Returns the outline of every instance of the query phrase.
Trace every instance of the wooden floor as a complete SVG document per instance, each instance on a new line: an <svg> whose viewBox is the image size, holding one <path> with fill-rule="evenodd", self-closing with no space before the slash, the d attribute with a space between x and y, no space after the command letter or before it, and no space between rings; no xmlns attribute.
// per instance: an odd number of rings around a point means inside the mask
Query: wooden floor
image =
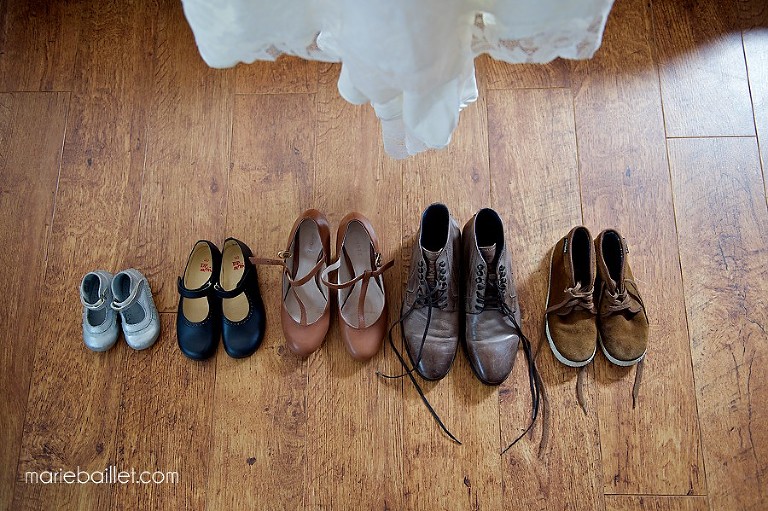
<svg viewBox="0 0 768 511"><path fill-rule="evenodd" d="M199 57L178 1L126 2L0 0L0 254L6 291L0 295L0 509L487 509L714 511L768 509L768 208L765 188L768 157L768 8L763 0L617 0L600 51L593 60L518 67L478 58L479 101L465 110L449 149L394 162L382 152L378 122L370 108L347 105L335 90L339 66L288 59L225 70L208 70ZM302 362L285 349L279 325L279 272L264 268L259 275L268 307L269 331L263 347L247 360L232 360L222 350L201 364L182 357L175 340L176 281L195 239L237 236L265 257L283 248L294 217L308 206L324 210L335 225L351 209L370 215L396 268L386 276L392 316L398 311L411 245L422 208L434 200L445 201L461 224L484 205L497 209L505 221L528 336L541 339L549 248L574 225L583 223L594 232L616 226L629 241L631 261L651 316L651 341L637 408L630 401L634 371L614 367L599 355L586 373L587 414L575 402L576 372L557 363L545 343L537 356L549 399L551 435L540 451L541 426L502 457L499 452L529 420L527 381L521 355L511 377L499 389L481 385L460 353L447 379L425 385L429 398L464 445L454 445L437 429L409 382L379 380L375 370L398 371L395 355L386 349L366 365L347 357L334 325L322 350ZM104 355L86 350L81 339L79 280L88 270L136 267L149 277L162 318L163 334L153 349L136 353L122 342ZM100 470L110 465L123 469L178 471L178 485L27 484L23 475L30 470Z"/></svg>

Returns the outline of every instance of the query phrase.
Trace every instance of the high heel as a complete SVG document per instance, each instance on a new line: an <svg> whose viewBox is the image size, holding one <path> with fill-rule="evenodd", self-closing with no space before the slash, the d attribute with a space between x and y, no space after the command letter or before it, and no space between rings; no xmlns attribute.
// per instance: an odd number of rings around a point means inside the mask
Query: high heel
<svg viewBox="0 0 768 511"><path fill-rule="evenodd" d="M369 220L359 213L352 212L343 218L337 233L337 260L323 271L322 280L325 285L336 291L341 335L347 350L354 359L364 361L373 357L380 349L387 330L387 313L386 298L382 273L393 266L394 261L383 264L377 237ZM334 282L329 281L332 272L335 276Z"/></svg>

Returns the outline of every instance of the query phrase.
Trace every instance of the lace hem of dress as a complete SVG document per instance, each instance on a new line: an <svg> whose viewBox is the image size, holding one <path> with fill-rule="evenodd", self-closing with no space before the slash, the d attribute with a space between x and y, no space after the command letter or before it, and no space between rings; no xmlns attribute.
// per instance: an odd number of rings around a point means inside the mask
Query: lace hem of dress
<svg viewBox="0 0 768 511"><path fill-rule="evenodd" d="M521 21L519 27L502 26L492 13L478 13L468 19L472 33L456 54L433 69L429 66L417 67L417 71L406 72L389 62L376 60L375 56L365 52L361 55L338 38L333 25L314 32L306 26L292 34L286 42L271 41L268 34L259 34L258 30L234 36L221 30L230 21L222 20L200 22L204 0L185 0L185 10L196 36L201 55L208 64L217 67L229 67L241 62L250 63L256 60L274 60L284 54L326 62L343 62L338 87L341 96L353 104L371 103L381 122L384 148L391 157L399 159L430 149L439 149L448 145L459 118L460 111L478 98L474 64L475 57L485 53L496 59L510 63L547 63L559 57L570 59L583 59L591 57L600 45L606 19L612 2L605 0L598 13L585 17L548 21L539 30ZM526 36L510 39L510 34Z"/></svg>

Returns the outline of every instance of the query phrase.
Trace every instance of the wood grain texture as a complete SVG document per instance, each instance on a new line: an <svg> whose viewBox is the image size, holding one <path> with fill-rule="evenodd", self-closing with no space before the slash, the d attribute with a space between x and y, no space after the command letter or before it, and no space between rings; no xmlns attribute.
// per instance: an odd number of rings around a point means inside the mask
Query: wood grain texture
<svg viewBox="0 0 768 511"><path fill-rule="evenodd" d="M675 232L675 220L667 162L657 74L652 61L648 38L650 31L650 11L642 0L618 2L606 29L604 47L594 59L577 64L572 73L584 223L595 236L603 229L616 227L628 241L631 265L650 317L650 336L642 386L637 407L633 409L632 386L635 369L623 369L611 364L599 353L595 360L598 391L598 412L603 469L603 482L606 493L681 494L704 494L705 486L683 293ZM623 80L617 80L616 71L619 67L633 72Z"/></svg>
<svg viewBox="0 0 768 511"><path fill-rule="evenodd" d="M452 368L444 379L437 382L420 381L428 398L447 426L464 444L456 446L435 424L410 382L404 381L404 437L405 507L409 509L449 509L454 508L485 509L499 509L503 507L501 484L502 470L499 424L499 388L483 385L474 375L460 346ZM446 150L421 154L402 162L386 161L385 171L394 172L399 166L403 176L403 269L401 287L406 282L410 256L422 211L430 204L437 201L445 203L461 228L478 209L489 205L489 177L485 102L483 98L464 110L452 143Z"/></svg>
<svg viewBox="0 0 768 511"><path fill-rule="evenodd" d="M542 90L495 91L488 94L489 149L492 186L491 203L503 218L522 311L522 328L538 352L537 363L544 382L548 403L549 417L541 416L533 434L524 438L504 456L504 500L524 509L603 509L602 481L597 420L595 413L596 388L593 368L589 368L586 394L590 415L584 415L576 400L576 371L561 364L555 359L543 335L543 321L549 278L549 255L554 244L574 226L582 223L572 99L569 89ZM512 374L500 391L502 443L505 447L528 423L530 412L527 365L521 351ZM545 419L549 422L550 438L542 444L542 425Z"/></svg>
<svg viewBox="0 0 768 511"><path fill-rule="evenodd" d="M755 134L740 31L734 26L732 13L736 0L682 0L653 0L653 10L655 50L658 63L667 135L671 137L704 136L747 136Z"/></svg>
<svg viewBox="0 0 768 511"><path fill-rule="evenodd" d="M123 358L132 354L123 341L109 352L97 354L86 349L82 342L81 311L77 290L84 273L99 268L115 271L131 266L132 238L138 214L139 195L145 148L146 110L142 102L149 93L147 76L151 76L151 62L144 45L154 40L154 20L157 14L151 7L137 6L126 13L122 4L102 4L84 9L75 73L76 86L71 96L54 219L51 230L46 277L39 296L47 321L38 323L34 333L38 340L18 472L22 477L26 470L63 469L103 470L116 456L115 437L119 411ZM111 489L106 485L26 484L17 483L12 509L82 508L108 508Z"/></svg>
<svg viewBox="0 0 768 511"><path fill-rule="evenodd" d="M681 262L691 340L711 509L736 509L754 511L765 508L768 501L768 433L763 426L768 418L768 333L768 214L756 143L753 138L669 140L669 154L678 224Z"/></svg>
<svg viewBox="0 0 768 511"><path fill-rule="evenodd" d="M306 364L294 356L285 346L280 325L280 272L274 268L262 266L259 270L260 286L267 313L267 332L262 345L254 355L245 359L232 359L220 348L216 356L216 383L214 397L212 451L208 480L207 505L208 509L236 509L263 502L276 509L302 509L306 477ZM257 254L269 257L284 248L293 218L309 206L314 173L314 100L309 95L266 95L262 96L240 96L235 100L231 171L228 192L226 233L243 241Z"/></svg>
<svg viewBox="0 0 768 511"><path fill-rule="evenodd" d="M639 496L617 495L608 495L606 498L606 511L707 511L708 509L706 497L700 496Z"/></svg>
<svg viewBox="0 0 768 511"><path fill-rule="evenodd" d="M306 500L307 509L337 509L352 505L360 509L403 509L402 424L402 383L384 381L376 375L377 368L390 374L399 371L387 345L377 356L365 363L356 362L348 355L340 336L337 311L334 307L331 328L323 348L310 357L308 363L307 412L307 460L309 477ZM379 238L384 261L400 258L401 204L391 198L401 196L401 176L399 172L387 172L382 167L383 149L381 145L378 121L371 108L351 105L339 97L336 86L340 66L326 64L321 67L316 103L317 113L316 166L313 205L328 215L332 228L331 243L335 248L337 224L347 212L358 211L370 219ZM399 315L400 288L399 264L384 275L390 319Z"/></svg>
<svg viewBox="0 0 768 511"><path fill-rule="evenodd" d="M593 61L514 67L482 57L477 62L481 100L466 109L449 148L396 162L382 153L378 123L370 107L350 106L336 95L337 66L286 58L223 71L208 69L200 59L178 3L168 0L149 4L0 0L0 91L35 91L0 96L0 241L13 248L1 256L8 289L0 303L0 509L233 509L258 506L274 509L549 509L693 511L767 508L768 439L760 425L766 421L766 276L768 208L757 148L766 159L767 8L763 0L714 1L616 0L603 45ZM248 360L231 360L221 348L214 359L199 364L183 357L176 346L174 313L162 313L163 334L152 350L135 353L121 341L109 353L95 354L82 347L78 285L87 270L137 267L148 276L162 311L176 306L175 280L195 239L236 236L267 258L284 247L292 220L307 207L321 207L335 224L351 208L369 215L395 267L385 275L391 316L398 314L412 244L422 210L432 201L445 201L461 225L480 207L491 205L503 215L515 268L526 332L537 345L541 332L550 247L582 220L594 233L617 226L630 242L630 258L652 318L651 345L638 407L631 410L632 371L617 370L599 354L586 376L587 416L575 404L575 373L556 363L545 344L538 358L550 402L551 436L539 457L540 425L502 458L497 453L528 421L529 404L523 355L507 383L496 389L479 384L461 352L446 380L423 384L433 405L465 445L456 447L439 431L408 381L379 381L374 371L398 372L399 364L388 348L366 365L349 360L334 324L323 348L304 362L286 350L279 322L279 269L258 268L269 321L263 347ZM103 469L108 466L180 472L178 485L35 485L22 482L25 470ZM670 140L668 157L663 110L670 136L746 134L749 138Z"/></svg>
<svg viewBox="0 0 768 511"><path fill-rule="evenodd" d="M492 90L500 89L539 88L569 87L570 81L569 72L570 67L567 61L562 59L557 59L547 64L528 64L512 65L494 59L488 55L481 55L475 60L476 72L479 88Z"/></svg>
<svg viewBox="0 0 768 511"><path fill-rule="evenodd" d="M167 481L161 484L112 484L111 510L134 509L172 510L177 509L204 509L206 500L206 482L209 471L215 361L194 362L183 357L178 349L175 334L175 314L161 314L161 339L150 349L132 353L124 357L124 365L120 369L122 380L119 422L116 434L116 457L113 463L122 470L177 472L178 482Z"/></svg>
<svg viewBox="0 0 768 511"><path fill-rule="evenodd" d="M26 93L4 94L0 95L0 197L0 244L5 248L0 255L0 264L5 270L6 292L0 295L0 373L0 448L0 508L10 510L22 437L27 398L33 366L36 337L28 333L34 331L41 310L38 291L42 284L45 271L50 222L52 218L69 97L67 93L30 94Z"/></svg>
<svg viewBox="0 0 768 511"><path fill-rule="evenodd" d="M747 64L749 81L756 131L760 149L764 180L768 184L767 173L768 165L768 5L764 4L754 25L743 32L743 40L745 56Z"/></svg>
<svg viewBox="0 0 768 511"><path fill-rule="evenodd" d="M146 158L141 189L141 202L138 227L133 246L137 266L153 277L155 300L159 311L175 311L178 303L176 277L182 273L191 247L198 239L208 239L219 245L225 237L225 215L234 93L234 70L210 70L197 56L197 49L178 1L163 1L160 5L153 64L152 93L148 113Z"/></svg>
<svg viewBox="0 0 768 511"><path fill-rule="evenodd" d="M8 1L0 4L0 91L69 91L72 87L72 80L80 26L80 12L84 3L79 1L53 2L42 0L34 0L27 2Z"/></svg>
<svg viewBox="0 0 768 511"><path fill-rule="evenodd" d="M236 69L236 93L241 94L261 93L265 94L288 93L313 93L317 91L318 73L318 68L324 64L313 61L308 61L295 57L284 55L273 62L267 61L258 61L251 64L239 64Z"/></svg>

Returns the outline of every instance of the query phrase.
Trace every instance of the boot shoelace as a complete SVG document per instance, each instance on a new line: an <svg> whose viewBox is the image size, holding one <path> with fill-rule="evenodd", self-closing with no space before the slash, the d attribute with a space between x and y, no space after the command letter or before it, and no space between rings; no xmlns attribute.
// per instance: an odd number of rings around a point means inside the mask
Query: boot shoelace
<svg viewBox="0 0 768 511"><path fill-rule="evenodd" d="M633 281L628 279L624 279L621 289L617 289L615 293L609 291L603 295L607 297L608 304L606 308L606 313L617 313L626 310L633 314L636 314L642 311L647 321L648 317L646 309ZM642 379L645 357L637 363L635 377L632 390L632 402L633 410L636 406Z"/></svg>
<svg viewBox="0 0 768 511"><path fill-rule="evenodd" d="M435 287L431 286L423 269L423 261L420 261L419 272L420 285L419 296L412 306L406 311L401 316L390 328L388 334L389 342L401 364L406 370L403 374L391 376L376 372L381 376L387 378L398 378L408 376L431 415L443 431L455 442L461 446L461 443L448 429L427 399L418 383L412 374L420 362L423 347L429 327L432 307L444 307L446 302L445 293L446 288L444 262L441 273L439 267ZM514 311L506 304L505 297L507 281L506 270L503 265L499 267L499 275L492 274L488 275L488 287L483 282L485 266L481 264L477 268L476 280L478 287L476 308L478 312L489 310L497 310L511 321L522 343L529 371L529 382L532 404L532 419L527 428L500 453L505 453L531 430L538 416L543 393L543 382L536 366L530 342L523 332L515 317ZM428 306L426 324L417 358L413 367L409 368L393 341L392 332L395 326L402 323L415 309Z"/></svg>
<svg viewBox="0 0 768 511"><path fill-rule="evenodd" d="M622 290L615 293L608 292L602 295L608 297L608 305L605 312L611 313L615 313L627 310L634 314L643 311L647 319L647 313L641 299L633 294L628 292L627 287L627 283L632 281L625 280L624 285ZM585 415L588 413L583 387L584 387L586 378L586 370L587 366L583 366L579 370L577 377L576 390L577 401ZM632 389L632 408L635 410L637 402L642 379L645 357L637 363L635 377ZM559 306L554 306L547 309L547 312L556 312ZM562 314L569 313L570 309ZM572 288L566 291L571 291Z"/></svg>
<svg viewBox="0 0 768 511"><path fill-rule="evenodd" d="M507 289L507 277L505 265L499 265L498 274L486 273L486 266L481 263L476 266L476 278L477 288L475 308L477 312L496 310L509 319L516 331L521 342L528 367L529 386L531 395L532 416L529 424L524 431L507 446L501 453L503 455L532 429L538 416L543 394L543 382L536 365L530 340L524 334L515 316L515 310L509 307L505 298Z"/></svg>
<svg viewBox="0 0 768 511"><path fill-rule="evenodd" d="M610 290L606 293L608 304L605 312L612 313L620 312L626 310L634 314L645 310L644 306L641 300L632 293L628 292L627 283L632 281L625 280L621 290L617 289L616 293L611 293Z"/></svg>
<svg viewBox="0 0 768 511"><path fill-rule="evenodd" d="M430 326L433 308L443 309L447 304L447 298L446 265L444 261L438 263L432 262L426 268L423 258L418 264L417 268L419 283L416 300L404 313L401 309L401 315L390 327L388 331L388 340L391 347L405 371L397 375L387 375L377 370L377 375L387 379L397 379L407 376L410 380L429 412L442 430L448 435L451 440L460 445L462 444L458 438L450 432L428 400L413 374L421 361L423 349ZM414 311L427 306L427 318L418 353L412 367L408 366L403 356L394 343L392 333L395 327L400 325L402 336L402 324Z"/></svg>
<svg viewBox="0 0 768 511"><path fill-rule="evenodd" d="M582 309L593 314L598 313L594 301L594 286L585 287L577 283L578 285L565 289L565 298L559 303L551 306L546 309L546 314L553 313L560 315L566 315L577 309Z"/></svg>

